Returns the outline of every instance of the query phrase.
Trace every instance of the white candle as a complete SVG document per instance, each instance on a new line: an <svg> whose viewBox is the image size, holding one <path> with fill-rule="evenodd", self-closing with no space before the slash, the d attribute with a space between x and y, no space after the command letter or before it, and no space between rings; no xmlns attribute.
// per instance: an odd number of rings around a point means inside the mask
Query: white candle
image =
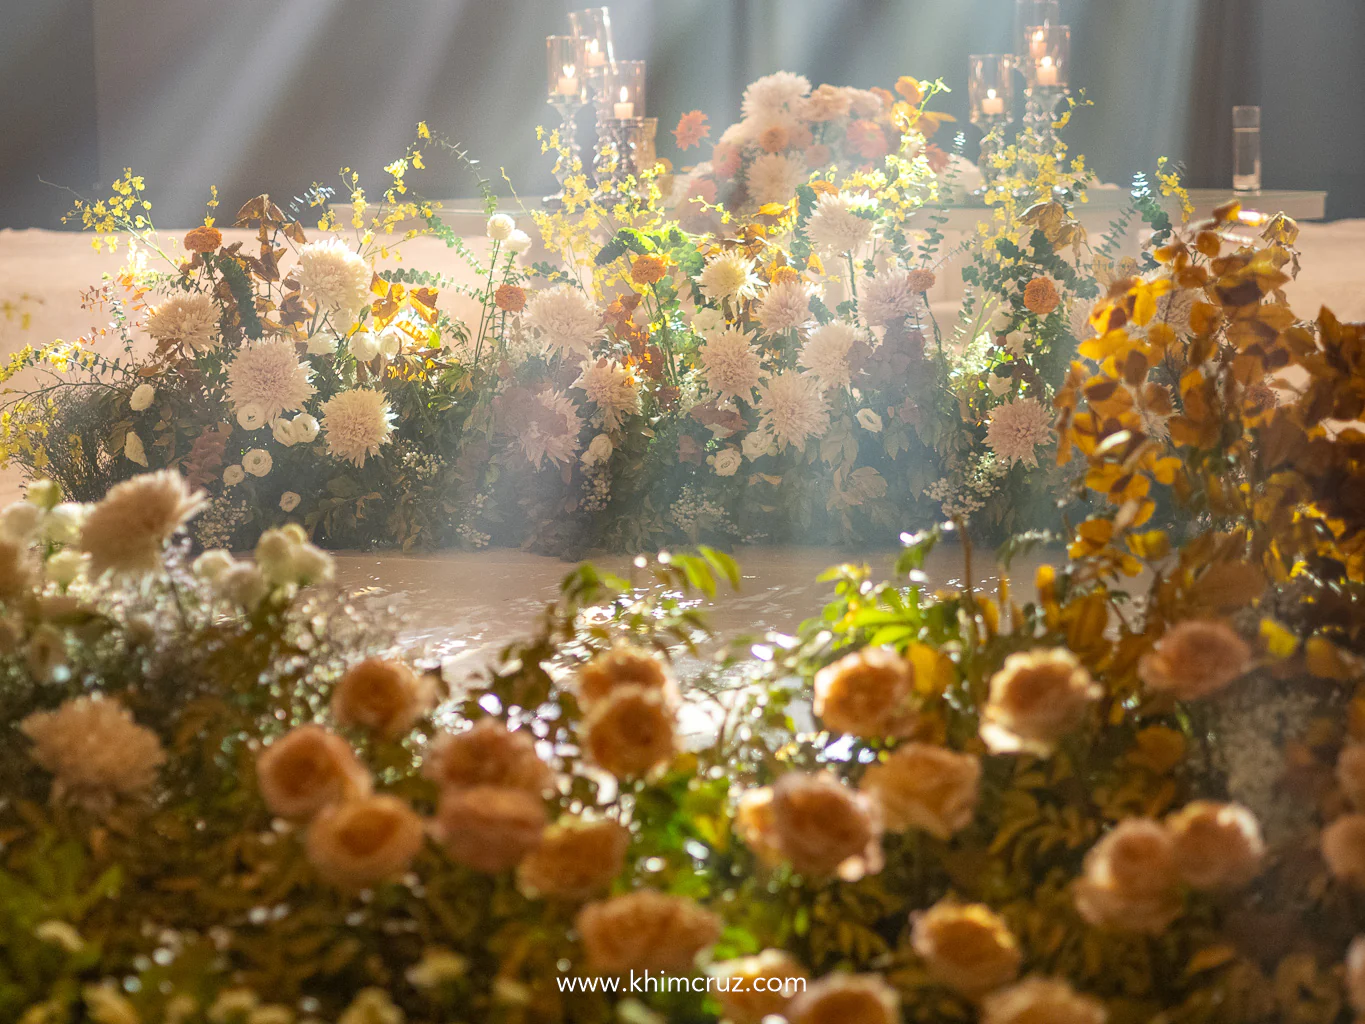
<svg viewBox="0 0 1365 1024"><path fill-rule="evenodd" d="M981 113L988 116L1004 114L1004 102L1002 97L998 96L995 89L988 89L987 94L981 101Z"/></svg>
<svg viewBox="0 0 1365 1024"><path fill-rule="evenodd" d="M576 77L570 74L566 74L559 77L557 85L557 93L562 96L568 97L573 96L578 94L580 90L579 81Z"/></svg>
<svg viewBox="0 0 1365 1024"><path fill-rule="evenodd" d="M618 102L614 103L614 116L618 119L632 119L635 115L635 104L629 100L629 88L623 85L620 90L620 98Z"/></svg>
<svg viewBox="0 0 1365 1024"><path fill-rule="evenodd" d="M1054 63L1053 58L1045 55L1038 63L1036 69L1036 84L1043 86L1056 86L1058 82L1058 70Z"/></svg>
<svg viewBox="0 0 1365 1024"><path fill-rule="evenodd" d="M590 67L600 67L606 63L605 55L601 52L598 40L593 39L588 41L586 48L586 64Z"/></svg>

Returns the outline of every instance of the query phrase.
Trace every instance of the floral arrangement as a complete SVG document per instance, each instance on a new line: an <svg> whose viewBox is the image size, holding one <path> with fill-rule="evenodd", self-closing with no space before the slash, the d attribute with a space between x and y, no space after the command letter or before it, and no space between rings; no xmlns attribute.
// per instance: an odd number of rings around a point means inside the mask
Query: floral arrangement
<svg viewBox="0 0 1365 1024"><path fill-rule="evenodd" d="M1056 393L1061 451L1093 506L1060 564L1039 567L1032 601L1006 577L993 591L928 589L923 558L944 530L909 536L888 582L853 564L829 572L834 598L798 630L717 646L687 594L739 579L734 562L712 549L639 561L635 580L575 569L538 632L481 673L450 679L395 652L384 620L331 592L329 559L296 524L264 532L251 559L212 549L192 558L183 532L207 501L179 473L165 469L124 480L88 510L45 481L0 514L4 746L0 746L0 1014L26 1024L88 1020L109 1024L398 1024L452 1020L825 1022L980 1021L991 1024L1338 1022L1365 1011L1365 946L1358 907L1365 878L1365 664L1361 430L1365 329L1322 313L1304 322L1282 301L1296 227L1231 207L1160 245L1154 275L1116 277L1089 313L1090 337ZM1178 531L1153 527L1158 502L1169 502ZM626 987L647 971L655 988Z"/></svg>
<svg viewBox="0 0 1365 1024"><path fill-rule="evenodd" d="M254 243L227 242L216 223L216 192L203 225L172 241L155 232L143 180L129 172L108 199L75 210L101 246L129 234L130 263L88 298L111 311L111 325L94 338L21 350L0 377L41 372L40 384L13 390L0 422L0 457L59 481L73 500L88 503L140 470L174 469L209 495L210 507L192 526L201 547L250 548L263 532L296 518L327 547L520 545L565 555L596 548L642 551L673 543L776 541L891 543L903 529L953 518L991 542L1020 529L1058 526L1059 475L1050 471L1052 388L1085 333L1088 303L1117 275L1118 234L1093 247L1073 215L1090 179L1083 161L1031 137L998 151L991 226L968 246L942 252L945 190L924 134L940 120L923 108L935 88L903 78L898 102L870 92L898 128L898 148L851 169L800 174L779 198L742 217L716 205L713 231L687 231L661 197L657 170L593 187L572 167L561 208L534 217L553 262L527 263L532 244L478 176L488 211L486 249L476 253L409 184L435 150L474 164L423 126L374 205L352 171L342 177L350 208L333 206L334 189L317 186L284 209L263 195L239 209L232 223L255 233ZM788 75L756 82L745 101L749 119L842 98ZM439 237L469 264L471 284L392 261L416 233ZM971 293L955 326L940 325L926 299L938 271L960 258ZM1144 183L1134 207L1163 241L1171 224ZM476 317L454 315L449 296L472 300ZM122 355L99 354L92 341L121 342ZM569 160L552 134L543 145ZM1159 188L1179 191L1166 173Z"/></svg>

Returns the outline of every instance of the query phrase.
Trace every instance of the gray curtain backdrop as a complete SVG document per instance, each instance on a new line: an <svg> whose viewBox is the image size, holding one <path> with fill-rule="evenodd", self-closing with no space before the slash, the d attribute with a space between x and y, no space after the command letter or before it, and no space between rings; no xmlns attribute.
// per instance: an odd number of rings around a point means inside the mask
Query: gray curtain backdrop
<svg viewBox="0 0 1365 1024"><path fill-rule="evenodd" d="M226 213L259 190L287 198L316 180L335 184L340 166L354 167L377 190L382 164L403 150L418 119L467 146L494 180L505 167L520 193L534 198L552 187L533 129L555 119L544 99L544 35L565 30L570 3L557 0L0 0L0 226L53 226L70 197L38 182L39 178L88 192L131 166L147 176L159 224L196 222L210 183L219 185ZM1124 182L1165 154L1185 164L1196 186L1230 183L1230 105L1262 103L1266 187L1330 189L1329 216L1365 216L1365 3L1344 0L1061 0L1073 33L1074 80L1096 104L1078 115L1070 139L1106 180ZM1013 0L619 0L611 4L619 56L649 61L649 111L660 118L660 152L674 156L669 130L683 110L704 109L718 130L736 117L743 85L759 75L785 68L822 82L890 86L900 73L943 78L956 90L938 104L964 118L966 56L1008 48L1013 31ZM427 194L468 196L471 182L447 163ZM971 150L977 135L963 122Z"/></svg>

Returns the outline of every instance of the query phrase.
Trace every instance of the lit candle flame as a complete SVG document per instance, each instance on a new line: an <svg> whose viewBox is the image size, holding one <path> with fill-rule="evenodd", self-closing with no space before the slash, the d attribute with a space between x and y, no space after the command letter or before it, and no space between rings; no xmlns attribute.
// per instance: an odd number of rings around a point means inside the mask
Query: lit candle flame
<svg viewBox="0 0 1365 1024"><path fill-rule="evenodd" d="M620 90L620 97L619 95L620 102L624 103L629 101L630 96L628 87L623 85Z"/></svg>
<svg viewBox="0 0 1365 1024"><path fill-rule="evenodd" d="M574 78L575 76L576 67L573 63L563 65L563 75L568 78Z"/></svg>
<svg viewBox="0 0 1365 1024"><path fill-rule="evenodd" d="M987 90L987 98L992 99L996 98L996 90L992 88Z"/></svg>

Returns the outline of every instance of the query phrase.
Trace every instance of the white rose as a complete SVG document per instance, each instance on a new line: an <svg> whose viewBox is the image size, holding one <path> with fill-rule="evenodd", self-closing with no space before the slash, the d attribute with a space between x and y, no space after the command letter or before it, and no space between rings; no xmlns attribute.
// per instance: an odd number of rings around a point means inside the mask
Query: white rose
<svg viewBox="0 0 1365 1024"><path fill-rule="evenodd" d="M290 447L297 443L294 433L294 425L292 421L279 417L271 423L272 435L275 441L285 447Z"/></svg>
<svg viewBox="0 0 1365 1024"><path fill-rule="evenodd" d="M711 308L704 308L696 313L691 320L692 329L699 335L703 337L708 337L714 332L723 328L725 323L723 313L719 310Z"/></svg>
<svg viewBox="0 0 1365 1024"><path fill-rule="evenodd" d="M486 230L487 236L494 241L507 241L516 228L515 221L507 214L494 214L487 221Z"/></svg>
<svg viewBox="0 0 1365 1024"><path fill-rule="evenodd" d="M1011 306L1005 305L996 310L989 323L992 333L999 334L1007 332L1015 322L1015 314Z"/></svg>
<svg viewBox="0 0 1365 1024"><path fill-rule="evenodd" d="M318 332L307 339L306 352L311 355L324 355L336 353L337 343L335 336L328 332Z"/></svg>
<svg viewBox="0 0 1365 1024"><path fill-rule="evenodd" d="M374 359L379 353L379 345L378 340L372 331L360 331L350 337L349 342L349 348L354 357L360 362L366 363Z"/></svg>
<svg viewBox="0 0 1365 1024"><path fill-rule="evenodd" d="M1004 348L1011 354L1017 358L1023 359L1026 355L1026 347L1025 349L1026 336L1024 332L1016 330L1010 332L1004 337L1003 342Z"/></svg>
<svg viewBox="0 0 1365 1024"><path fill-rule="evenodd" d="M87 511L86 507L77 503L67 502L58 505L45 516L42 523L43 538L51 543L69 544L76 540L86 517Z"/></svg>
<svg viewBox="0 0 1365 1024"><path fill-rule="evenodd" d="M733 476L741 466L743 457L740 451L732 447L726 447L717 453L714 457L713 467L717 475L723 477Z"/></svg>
<svg viewBox="0 0 1365 1024"><path fill-rule="evenodd" d="M403 346L406 336L399 328L391 326L384 329L378 337L379 352L387 358L392 358L398 355Z"/></svg>
<svg viewBox="0 0 1365 1024"><path fill-rule="evenodd" d="M245 472L257 477L263 477L269 474L273 466L273 459L267 451L258 448L249 450L243 457L242 466Z"/></svg>
<svg viewBox="0 0 1365 1024"><path fill-rule="evenodd" d="M291 434L296 442L309 443L316 439L320 429L319 421L310 414L300 414L293 419L291 426Z"/></svg>
<svg viewBox="0 0 1365 1024"><path fill-rule="evenodd" d="M582 465L591 466L608 460L613 452L614 447L609 436L605 434L599 434L593 437L581 459Z"/></svg>
<svg viewBox="0 0 1365 1024"><path fill-rule="evenodd" d="M291 512L298 507L301 501L301 497L298 493L291 491L286 491L281 496L279 506L285 513Z"/></svg>
<svg viewBox="0 0 1365 1024"><path fill-rule="evenodd" d="M334 576L334 561L331 555L310 543L304 543L297 548L294 555L294 568L300 585L329 580Z"/></svg>
<svg viewBox="0 0 1365 1024"><path fill-rule="evenodd" d="M511 232L506 241L506 248L514 254L519 255L523 254L529 250L533 244L530 236L525 232L517 228Z"/></svg>
<svg viewBox="0 0 1365 1024"><path fill-rule="evenodd" d="M134 389L129 400L130 409L135 412L140 412L149 408L153 403L155 396L155 388L149 383L144 382Z"/></svg>
<svg viewBox="0 0 1365 1024"><path fill-rule="evenodd" d="M223 472L222 477L224 484L228 486L234 486L241 483L245 478L245 472L241 464L231 464Z"/></svg>
<svg viewBox="0 0 1365 1024"><path fill-rule="evenodd" d="M26 542L37 530L43 517L43 511L38 505L25 501L18 501L7 506L0 513L0 534L15 542Z"/></svg>
<svg viewBox="0 0 1365 1024"><path fill-rule="evenodd" d="M856 418L860 425L870 432L877 433L883 429L883 421L880 415L870 409L865 408L857 411Z"/></svg>
<svg viewBox="0 0 1365 1024"><path fill-rule="evenodd" d="M216 579L226 570L236 563L233 557L226 549L208 549L197 557L192 564L192 571L197 577L211 581Z"/></svg>
<svg viewBox="0 0 1365 1024"><path fill-rule="evenodd" d="M755 430L746 435L741 442L741 446L744 456L752 461L766 455L775 453L775 443L771 435L761 430Z"/></svg>
<svg viewBox="0 0 1365 1024"><path fill-rule="evenodd" d="M130 431L125 435L124 454L128 459L145 468L149 465L143 442L137 434Z"/></svg>
<svg viewBox="0 0 1365 1024"><path fill-rule="evenodd" d="M84 570L88 554L69 548L58 552L47 559L44 568L46 577L60 586L68 586L78 578Z"/></svg>
<svg viewBox="0 0 1365 1024"><path fill-rule="evenodd" d="M246 562L234 562L215 578L215 588L222 597L249 610L254 609L269 592L269 587L262 573L256 566Z"/></svg>
<svg viewBox="0 0 1365 1024"><path fill-rule="evenodd" d="M246 430L255 430L265 426L266 422L263 409L257 403L247 403L238 410L237 419L240 426Z"/></svg>

